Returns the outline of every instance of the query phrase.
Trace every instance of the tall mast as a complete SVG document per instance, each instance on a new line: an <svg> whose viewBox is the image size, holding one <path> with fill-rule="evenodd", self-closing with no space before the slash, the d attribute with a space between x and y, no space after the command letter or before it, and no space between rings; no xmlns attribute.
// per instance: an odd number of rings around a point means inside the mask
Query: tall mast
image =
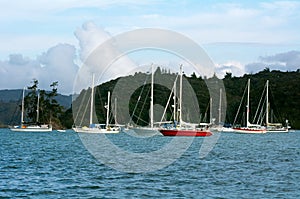
<svg viewBox="0 0 300 199"><path fill-rule="evenodd" d="M106 129L108 127L109 123L109 117L110 103L110 90L108 93L107 109L106 122Z"/></svg>
<svg viewBox="0 0 300 199"><path fill-rule="evenodd" d="M213 123L212 112L212 96L210 99L210 103L209 110L210 108L209 122L211 125Z"/></svg>
<svg viewBox="0 0 300 199"><path fill-rule="evenodd" d="M220 92L219 105L219 126L221 123L221 113L222 99L222 90L220 87Z"/></svg>
<svg viewBox="0 0 300 199"><path fill-rule="evenodd" d="M40 93L38 93L37 98L37 111L36 109L37 114L36 119L36 123L40 122L39 121L39 105L40 97Z"/></svg>
<svg viewBox="0 0 300 199"><path fill-rule="evenodd" d="M269 92L268 94L269 90L268 92L269 88L269 80L267 80L266 85L266 126L268 126L269 120Z"/></svg>
<svg viewBox="0 0 300 199"><path fill-rule="evenodd" d="M249 105L250 101L249 103L250 97L250 79L248 79L248 85L247 100L247 104L246 108L247 106L246 119L246 127L250 126L249 125L249 113L250 109Z"/></svg>
<svg viewBox="0 0 300 199"><path fill-rule="evenodd" d="M92 76L92 82L91 93L91 97L90 112L90 124L94 123L93 122L93 113L94 99L94 73Z"/></svg>
<svg viewBox="0 0 300 199"><path fill-rule="evenodd" d="M117 125L117 98L115 98L114 105L114 115L115 117L114 116L115 121L115 125Z"/></svg>
<svg viewBox="0 0 300 199"><path fill-rule="evenodd" d="M176 85L177 77L176 80L175 79L173 88L174 96L173 95L174 102L173 106L174 118L174 122L176 120L177 122L177 116L176 111L177 113L176 100L176 94L177 96L176 92L177 88L176 90Z"/></svg>
<svg viewBox="0 0 300 199"><path fill-rule="evenodd" d="M25 91L25 86L23 89L22 100L21 115L21 124L25 123L24 122L24 108L25 110L24 105Z"/></svg>
<svg viewBox="0 0 300 199"><path fill-rule="evenodd" d="M151 76L151 97L150 101L151 99L150 104L150 127L153 128L153 122L154 124L153 117L153 102L154 90L153 86L154 88L154 74L153 63L151 66L152 75Z"/></svg>
<svg viewBox="0 0 300 199"><path fill-rule="evenodd" d="M182 72L183 74L182 69L182 65L180 65L180 86L179 93L180 91L179 96L180 99L179 104L179 111L180 109L179 116L179 125L181 128L182 118L182 76L183 76Z"/></svg>

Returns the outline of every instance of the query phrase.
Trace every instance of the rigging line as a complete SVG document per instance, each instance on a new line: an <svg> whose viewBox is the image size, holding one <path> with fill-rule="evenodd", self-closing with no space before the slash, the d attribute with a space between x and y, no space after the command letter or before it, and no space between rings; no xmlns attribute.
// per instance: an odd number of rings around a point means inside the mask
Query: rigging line
<svg viewBox="0 0 300 199"><path fill-rule="evenodd" d="M239 106L237 113L234 120L233 125L237 124L236 123L236 119L237 121L238 114L240 111L241 106L244 98L247 90L247 85L245 89L240 103Z"/></svg>
<svg viewBox="0 0 300 199"><path fill-rule="evenodd" d="M173 88L172 91L171 91L166 105L164 109L164 111L161 118L160 122L162 122L162 121L165 116L165 114L167 110L169 103L173 92Z"/></svg>
<svg viewBox="0 0 300 199"><path fill-rule="evenodd" d="M83 116L85 115L88 107L88 105L91 99L91 97L89 97L87 104L86 104ZM80 127L82 125L84 117L81 118Z"/></svg>
<svg viewBox="0 0 300 199"><path fill-rule="evenodd" d="M275 120L273 121L283 121L283 117L282 115L277 108L276 104L274 99L275 99L273 91L270 86L269 89L270 96L272 99L271 98L270 103L271 105L271 100L273 100L272 102L273 108L274 106L273 111L273 115ZM275 111L275 115L274 113ZM277 117L278 115L278 119Z"/></svg>
<svg viewBox="0 0 300 199"><path fill-rule="evenodd" d="M144 119L137 117L139 116L134 115L131 117L135 117L135 118L139 120L137 121L141 121L145 123L148 123L148 121L142 120Z"/></svg>
<svg viewBox="0 0 300 199"><path fill-rule="evenodd" d="M188 92L189 92L189 96L193 96L194 93L196 98L195 100L197 100L193 102L195 103L191 103L191 104L193 108L193 110L199 110L199 114L200 112L200 106L197 95L195 92L194 88L191 86L191 89L183 89ZM197 120L199 121L199 125L201 123L200 116ZM196 105L197 103L198 107Z"/></svg>
<svg viewBox="0 0 300 199"><path fill-rule="evenodd" d="M265 106L266 102L265 100L264 102L261 109L260 108L260 113L258 119L257 118L257 123L255 124L260 124L261 125L266 114L266 110L265 112L263 108Z"/></svg>
<svg viewBox="0 0 300 199"><path fill-rule="evenodd" d="M23 93L21 90L20 95L19 99L18 97L19 100L15 102L16 104L14 112L11 119L10 120L9 124L12 124L13 121L16 116L16 114L19 108L19 104L22 100L22 97ZM4 110L2 111L0 112L2 112L6 111Z"/></svg>
<svg viewBox="0 0 300 199"><path fill-rule="evenodd" d="M263 121L266 116L266 112L263 112L260 118L260 123L257 124L262 125L263 123Z"/></svg>
<svg viewBox="0 0 300 199"><path fill-rule="evenodd" d="M141 98L141 96L147 83L149 76L147 75L143 85L142 89L140 93L137 101L135 105L134 109L132 113L132 115L135 115L135 112L137 108L139 102ZM132 117L130 117L130 119L129 123L133 122L132 121Z"/></svg>
<svg viewBox="0 0 300 199"><path fill-rule="evenodd" d="M257 124L259 119L259 118L255 118L260 116L257 115L260 108L263 109L263 107L265 106L261 105L263 97L265 96L267 84L265 84L264 89L261 96L259 103L257 107L253 121L254 124L256 120L257 119Z"/></svg>
<svg viewBox="0 0 300 199"><path fill-rule="evenodd" d="M100 108L97 109L101 112L99 113L103 112L101 113L104 114L106 113L106 108L105 108L107 100L106 96L108 95L103 95L105 96L104 98L101 94L101 91L99 87L97 86L94 87L95 93L95 97L98 96L99 98L99 104ZM94 100L94 105L95 103L94 108L96 113L97 108L96 107L97 104L96 104ZM103 98L105 99L104 104L103 102ZM110 90L106 91L109 92L109 91ZM98 120L98 117L97 118Z"/></svg>
<svg viewBox="0 0 300 199"><path fill-rule="evenodd" d="M175 88L176 90L175 85L176 85L175 82L177 81L178 77L178 75L177 75L174 82L173 87L171 91L166 105L162 116L161 119L160 123L161 121L162 123L162 121L165 116L165 114L169 105L172 95L172 93L174 93ZM174 118L174 122L176 119L177 118ZM175 95L174 97L176 97Z"/></svg>
<svg viewBox="0 0 300 199"><path fill-rule="evenodd" d="M78 110L74 120L74 122L75 124L77 120L79 115L80 111L81 110L84 103L83 103L86 97L86 95L88 91L86 91L85 93L84 91L83 98L84 99L82 99ZM87 102L86 105L87 107Z"/></svg>
<svg viewBox="0 0 300 199"><path fill-rule="evenodd" d="M137 123L141 118L140 119L142 112L143 111L147 100L146 100L148 95L149 95L151 89L150 87L145 98L144 102L142 106L142 108L140 112L138 118L138 120Z"/></svg>
<svg viewBox="0 0 300 199"><path fill-rule="evenodd" d="M209 97L209 101L206 108L203 119L203 122L206 122L207 118L207 114L210 107L210 99ZM201 115L201 114L200 113L200 115ZM211 116L210 115L210 117L211 117ZM200 121L201 121L201 120L200 119ZM210 122L210 121L209 120L209 122Z"/></svg>
<svg viewBox="0 0 300 199"><path fill-rule="evenodd" d="M115 105L113 104L111 104L111 108L109 112L109 124L112 125L113 125L113 120L115 120L113 111L111 111L115 109ZM115 123L116 125L116 120Z"/></svg>
<svg viewBox="0 0 300 199"><path fill-rule="evenodd" d="M151 90L151 86L148 90L147 94L146 94L144 102L142 106L142 108L139 114L138 118L137 123L140 121L142 112L144 109L144 107L146 103L147 97L148 97ZM147 77L144 83L142 90L144 90L144 88L145 88L147 84L146 84L149 77L152 77L153 74L151 72L151 75L147 76ZM153 71L151 70L152 68L152 66L151 68L150 70ZM150 100L152 100L151 98Z"/></svg>

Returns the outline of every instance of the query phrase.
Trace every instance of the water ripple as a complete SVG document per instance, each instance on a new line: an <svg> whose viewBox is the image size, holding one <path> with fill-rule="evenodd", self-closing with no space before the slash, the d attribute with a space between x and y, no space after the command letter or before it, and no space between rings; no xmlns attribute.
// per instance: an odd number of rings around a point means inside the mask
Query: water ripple
<svg viewBox="0 0 300 199"><path fill-rule="evenodd" d="M1 153L0 162L0 198L16 198L20 197L39 198L300 198L300 151L299 147L300 139L300 132L284 134L248 135L230 134L222 134L215 148L203 159L199 159L199 152L203 139L195 139L189 149L178 159L172 164L160 170L139 174L116 171L96 160L84 147L77 134L71 131L64 133L59 132L35 134L12 133L5 129L0 129L0 140ZM132 138L122 134L109 137L114 143L125 150L136 152L150 152L158 149L171 140L160 136L144 139Z"/></svg>

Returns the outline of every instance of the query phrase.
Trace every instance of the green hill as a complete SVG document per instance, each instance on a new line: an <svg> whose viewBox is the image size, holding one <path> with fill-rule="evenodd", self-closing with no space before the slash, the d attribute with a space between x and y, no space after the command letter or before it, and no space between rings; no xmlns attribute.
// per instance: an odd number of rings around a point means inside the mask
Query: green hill
<svg viewBox="0 0 300 199"><path fill-rule="evenodd" d="M246 74L242 77L233 77L228 73L223 79L225 87L227 105L226 118L225 123L233 123L240 102L248 79L251 78L251 102L250 106L252 110L256 109L267 79L270 83L270 92L271 104L273 112L276 117L276 121L284 123L287 118L294 129L300 129L300 74L299 70L292 72L270 71L266 69L255 74ZM99 123L104 123L106 115L104 106L106 105L108 91L114 92L122 81L126 84L120 95L115 94L115 97L122 99L126 98L129 103L125 104L118 100L117 112L118 118L118 122L128 122L130 115L134 122L140 125L146 125L149 121L150 93L150 74L136 73L135 75L119 78L102 84L96 87L95 102L95 109ZM190 85L193 89L197 99L200 111L199 116L203 120L205 115L209 112L208 107L210 97L206 83L218 83L220 80L215 77L205 79L194 74L189 77L184 78ZM172 84L176 78L176 74L161 73L160 69L155 72L154 101L155 105L164 107L168 100L171 90L163 86L156 81L168 80ZM84 97L84 93L88 94L88 90L84 90L73 104L77 104L77 108ZM172 114L172 106L167 107L167 117L170 118ZM136 86L138 81L146 81L145 85ZM85 118L89 118L88 112L85 112ZM193 110L188 110L189 114L193 114ZM254 111L252 111L250 117L253 117ZM85 103L88 104L88 98L86 98ZM139 95L142 100L138 101Z"/></svg>
<svg viewBox="0 0 300 199"><path fill-rule="evenodd" d="M293 72L270 71L269 68L255 74L246 74L242 77L234 77L229 73L222 79L225 87L223 91L226 95L223 100L227 106L225 122L232 124L236 115L248 79L251 78L250 117L252 119L260 99L266 80L270 81L270 100L273 114L277 122L284 123L287 118L294 129L300 129L300 70ZM107 100L107 95L108 91L112 91L112 103L117 97L117 122L121 124L126 124L131 120L140 125L147 125L149 121L150 95L150 90L151 74L137 73L136 74L115 79L97 86L95 90L95 105L96 115L99 123L105 123L106 117L106 111L105 107ZM183 107L190 107L184 111L189 114L186 114L184 119L195 118L199 119L193 122L207 121L209 117L209 105L210 97L207 84L214 90L214 85L220 84L221 80L215 77L207 78L198 77L193 73L190 77L184 76L184 97ZM173 84L177 74L171 74L157 69L155 73L154 98L156 121L159 121L169 98ZM81 123L88 125L90 96L90 89L82 91L73 103L73 107L66 110L62 113L59 119L61 124L67 128L71 128L74 122L72 117L76 118L76 124ZM0 93L0 126L6 125L19 120L18 114L21 94L21 90L2 90ZM71 100L71 96L63 96L59 95L57 100L59 104L68 107ZM170 98L170 104L166 110L166 119L171 119L173 109L171 105L174 99ZM219 95L219 91L215 90L212 94ZM112 113L114 111L114 102L111 106ZM72 109L77 111L73 116ZM111 123L115 119L111 116ZM188 92L195 94L189 96ZM213 104L217 105L216 100ZM83 121L82 117L86 118Z"/></svg>

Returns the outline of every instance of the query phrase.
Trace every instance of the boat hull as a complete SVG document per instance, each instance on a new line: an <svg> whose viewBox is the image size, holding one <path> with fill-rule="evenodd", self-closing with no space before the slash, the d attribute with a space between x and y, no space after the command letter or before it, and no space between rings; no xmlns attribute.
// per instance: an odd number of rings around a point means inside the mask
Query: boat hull
<svg viewBox="0 0 300 199"><path fill-rule="evenodd" d="M274 130L267 130L268 133L287 133L290 131L287 129L278 129Z"/></svg>
<svg viewBox="0 0 300 199"><path fill-rule="evenodd" d="M161 135L160 131L156 128L139 127L141 128L135 127L137 128L130 128L130 130L134 131L135 135L138 137L151 137L157 135Z"/></svg>
<svg viewBox="0 0 300 199"><path fill-rule="evenodd" d="M45 126L28 126L24 127L26 126L21 127L17 126L18 127L11 127L10 130L16 132L51 132L52 130L52 126L50 126L46 125L48 126L43 127Z"/></svg>
<svg viewBox="0 0 300 199"><path fill-rule="evenodd" d="M260 134L265 133L268 131L265 129L260 129L244 128L233 128L233 132L237 133L246 134Z"/></svg>
<svg viewBox="0 0 300 199"><path fill-rule="evenodd" d="M162 130L158 130L165 136L186 136L203 137L210 136L213 134L209 131L197 130L175 129L160 129Z"/></svg>
<svg viewBox="0 0 300 199"><path fill-rule="evenodd" d="M84 133L99 134L116 134L120 132L120 130L118 129L108 129L110 130L106 129L93 128L83 127L74 127L73 130L78 133Z"/></svg>

